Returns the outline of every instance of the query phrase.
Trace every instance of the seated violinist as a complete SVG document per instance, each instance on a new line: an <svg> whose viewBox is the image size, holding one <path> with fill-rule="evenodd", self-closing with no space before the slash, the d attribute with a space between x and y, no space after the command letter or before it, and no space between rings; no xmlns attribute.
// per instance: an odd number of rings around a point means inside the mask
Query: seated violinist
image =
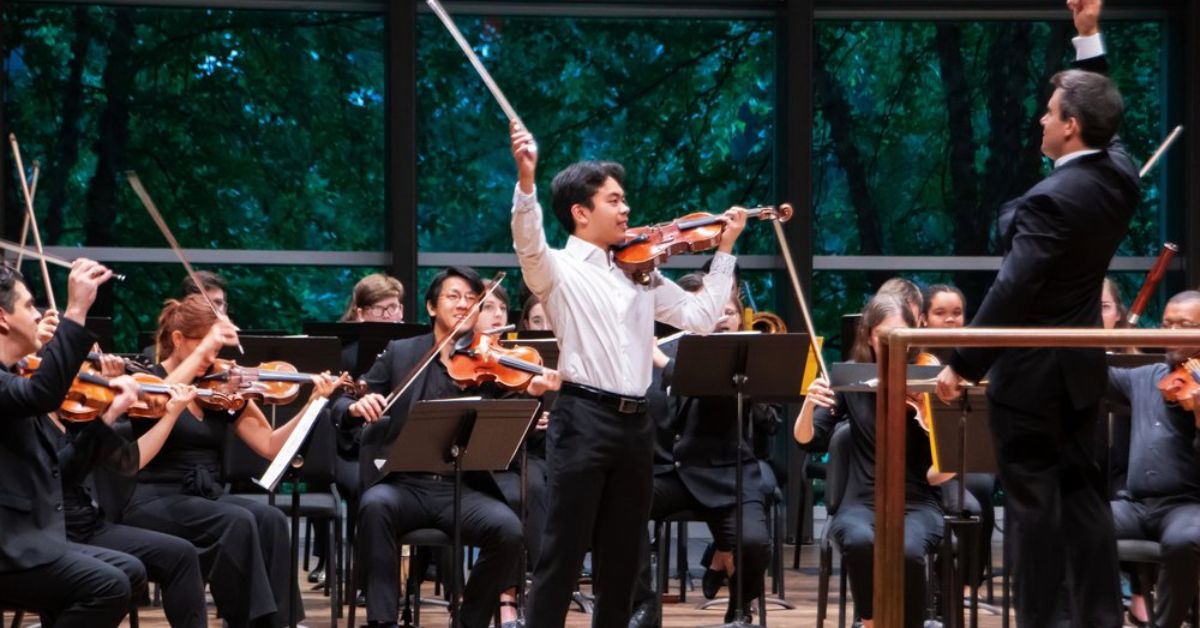
<svg viewBox="0 0 1200 628"><path fill-rule="evenodd" d="M1127 482L1127 489L1122 498L1111 502L1117 539L1145 539L1159 542L1162 547L1162 561L1155 599L1157 626L1178 627L1183 623L1197 594L1197 583L1200 576L1200 453L1197 449L1197 439L1200 434L1200 387L1195 384L1200 365L1188 362L1200 355L1196 347L1168 349L1167 362L1134 368L1109 368L1109 394L1116 400L1128 404L1131 410L1131 433ZM1184 291L1169 299L1163 314L1163 329L1200 329L1200 291ZM1131 617L1136 622L1144 622L1146 617Z"/></svg>
<svg viewBox="0 0 1200 628"><path fill-rule="evenodd" d="M545 493L546 489L546 471L544 433L548 425L548 412L543 412L534 432L527 439L526 503L523 509L521 502L522 489L521 484L520 459L515 459L509 470L491 474L507 502L519 516L525 510L524 521L525 540L529 566L535 565L540 554L542 537L546 519ZM502 285L498 285L483 301L475 327L476 334L508 326L509 317L509 295ZM492 281L484 281L485 288L492 289Z"/></svg>
<svg viewBox="0 0 1200 628"><path fill-rule="evenodd" d="M794 437L800 445L810 452L826 451L837 423L849 419L850 441L847 486L838 512L828 523L831 535L841 546L857 613L866 628L873 627L873 579L876 425L876 393L862 392L833 392L825 378L817 378L811 385L794 428ZM941 541L943 528L941 502L938 490L930 485L926 475L932 464L929 439L919 420L906 421L905 512L905 627L922 627L925 607L925 556ZM854 361L876 362L880 339L895 327L914 327L916 321L908 304L895 296L883 294L873 297L864 310L853 349Z"/></svg>
<svg viewBox="0 0 1200 628"><path fill-rule="evenodd" d="M112 276L110 270L95 262L81 258L73 263L68 280L68 303L61 320L52 309L40 315L19 271L0 264L0 532L0 606L31 610L52 616L58 628L87 628L117 626L129 609L131 585L123 571L67 545L61 474L53 442L52 425L44 416L61 405L95 338L84 328L86 316L96 297L98 287ZM79 434L79 441L102 441L114 436L110 426L121 406L92 422ZM41 366L27 378L17 375L16 368L26 355L41 350ZM120 403L131 403L135 386L125 386Z"/></svg>
<svg viewBox="0 0 1200 628"><path fill-rule="evenodd" d="M358 518L357 551L364 574L368 621L371 626L396 626L398 616L399 537L410 530L435 527L450 535L453 531L454 485L453 477L431 473L404 473L382 474L372 461L382 458L404 427L409 411L419 401L474 395L495 396L491 387L463 386L450 377L448 368L453 342L419 374L405 393L388 409L384 395L395 389L434 347L453 333L461 321L463 330L472 330L474 321L465 320L485 289L476 271L463 267L451 267L436 275L425 294L425 307L433 323L433 333L391 342L364 377L371 391L358 400L338 399L332 405L331 416L342 429L351 429L365 422L372 424L363 431L360 470L364 489ZM495 614L500 593L514 588L522 576L517 568L523 545L521 521L508 505L488 473L466 473L462 497L462 531L464 543L479 548L479 554L465 587L460 615L466 628L484 628ZM536 396L557 385L557 373L534 377L526 392ZM519 625L514 606L501 606L501 620L506 628Z"/></svg>
<svg viewBox="0 0 1200 628"><path fill-rule="evenodd" d="M60 464L67 537L71 548L99 559L125 572L136 592L150 579L162 586L163 611L172 628L207 626L207 615L204 586L197 549L186 540L166 534L107 521L93 498L86 479L94 468L101 467L120 474L132 476L158 453L181 413L195 397L195 390L189 386L175 383L171 388L160 419L145 419L153 425L139 439L130 442L116 435L99 442L80 437L90 424L62 420L57 412L48 415L54 426ZM104 355L98 358L101 376L111 382L121 382L126 371L125 361L118 356ZM108 415L120 416L128 404L114 403L103 418L109 422Z"/></svg>
<svg viewBox="0 0 1200 628"><path fill-rule="evenodd" d="M226 493L223 488L223 456L227 432L232 430L250 449L267 460L276 456L304 412L274 430L255 401L249 401L239 410L204 407L193 400L179 416L156 457L139 470L138 482L121 519L127 525L161 532L189 540L199 552L201 566L220 615L229 626L287 625L293 604L298 619L304 615L297 582L290 579L290 542L286 516L274 506ZM209 371L222 347L237 344L237 329L226 317L219 317L201 295L191 295L179 301L169 300L160 314L156 342L162 361L153 371L170 383L191 383ZM332 377L315 375L312 399L330 394L335 387ZM139 439L155 427L153 421L133 421L134 433Z"/></svg>

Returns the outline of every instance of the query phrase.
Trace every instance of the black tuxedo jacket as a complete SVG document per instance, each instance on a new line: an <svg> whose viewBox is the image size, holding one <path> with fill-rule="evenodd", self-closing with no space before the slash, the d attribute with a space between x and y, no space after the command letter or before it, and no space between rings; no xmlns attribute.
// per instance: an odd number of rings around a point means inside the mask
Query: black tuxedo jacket
<svg viewBox="0 0 1200 628"><path fill-rule="evenodd" d="M970 326L975 327L1101 327L1100 296L1104 276L1141 196L1138 171L1118 140L1097 153L1080 157L1058 168L1024 194L1008 203L1001 209L999 227L1004 254L1000 270ZM1097 403L1106 389L1106 369L1103 349L1054 349L1037 347L1009 349L958 349L949 361L956 372L974 381L988 374L990 399L1016 409L1037 409L1049 399L1064 399L1078 410ZM1107 68L1102 56L1076 64L1083 69L1101 72Z"/></svg>
<svg viewBox="0 0 1200 628"><path fill-rule="evenodd" d="M50 563L62 556L67 542L63 509L62 465L57 448L56 428L44 415L60 405L94 341L93 336L76 323L64 318L54 336L44 349L41 366L30 379L21 378L0 364L0 572L23 570ZM116 437L102 421L97 420L80 434L81 446L87 448L90 438Z"/></svg>
<svg viewBox="0 0 1200 628"><path fill-rule="evenodd" d="M421 392L437 364L431 364L420 373L405 393L379 421L363 428L359 453L360 479L363 491L387 476L375 464L376 459L386 458L389 447L401 433L413 406L422 399ZM370 391L387 396L435 345L432 333L391 341L363 378ZM363 420L349 415L348 409L353 400L342 397L332 403L331 418L342 430L352 430L361 425ZM468 472L463 475L466 484L496 496L502 496L489 473ZM463 396L479 394L486 397L488 393L475 388L463 392Z"/></svg>

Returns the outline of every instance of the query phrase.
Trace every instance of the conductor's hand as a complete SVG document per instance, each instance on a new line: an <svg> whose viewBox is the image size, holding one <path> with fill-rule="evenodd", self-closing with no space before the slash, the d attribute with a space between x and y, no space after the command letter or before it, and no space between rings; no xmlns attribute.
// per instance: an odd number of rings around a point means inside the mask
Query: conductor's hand
<svg viewBox="0 0 1200 628"><path fill-rule="evenodd" d="M828 381L822 377L818 377L813 380L808 389L806 399L811 401L819 406L827 408L834 408L836 404L835 394L830 387Z"/></svg>
<svg viewBox="0 0 1200 628"><path fill-rule="evenodd" d="M722 221L725 226L718 248L719 251L727 254L732 252L733 246L737 239L745 228L747 219L745 208L735 206L726 211L721 217Z"/></svg>
<svg viewBox="0 0 1200 628"><path fill-rule="evenodd" d="M384 397L377 393L369 393L349 406L349 412L351 416L362 418L369 423L375 423L382 417L386 401Z"/></svg>
<svg viewBox="0 0 1200 628"><path fill-rule="evenodd" d="M1099 21L1102 5L1102 0L1067 0L1067 6L1071 10L1076 30L1080 36L1090 36L1099 33Z"/></svg>
<svg viewBox="0 0 1200 628"><path fill-rule="evenodd" d="M513 156L517 167L519 187L524 194L533 194L537 159L537 150L535 141L531 133L525 129L517 122L513 120L510 124L511 147Z"/></svg>
<svg viewBox="0 0 1200 628"><path fill-rule="evenodd" d="M935 393L939 399L945 403L949 403L961 395L961 386L967 381L957 374L949 365L942 369L937 378Z"/></svg>

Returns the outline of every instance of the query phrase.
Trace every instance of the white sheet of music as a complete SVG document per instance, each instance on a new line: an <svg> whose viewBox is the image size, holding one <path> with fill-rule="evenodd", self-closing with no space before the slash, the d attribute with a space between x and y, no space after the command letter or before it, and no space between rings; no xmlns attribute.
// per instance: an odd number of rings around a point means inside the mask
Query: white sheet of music
<svg viewBox="0 0 1200 628"><path fill-rule="evenodd" d="M296 426L283 445L280 451L268 467L261 478L252 480L259 486L269 491L273 491L299 451L321 412L327 406L328 398L322 397L310 404Z"/></svg>

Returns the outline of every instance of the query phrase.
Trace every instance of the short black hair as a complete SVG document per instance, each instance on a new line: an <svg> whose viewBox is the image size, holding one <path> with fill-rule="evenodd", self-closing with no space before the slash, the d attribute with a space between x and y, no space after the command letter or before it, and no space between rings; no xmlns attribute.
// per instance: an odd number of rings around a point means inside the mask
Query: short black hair
<svg viewBox="0 0 1200 628"><path fill-rule="evenodd" d="M482 279L474 269L464 266L450 266L436 274L425 293L425 301L427 305L435 305L441 291L442 286L449 277L458 277L467 282L475 293L481 296L485 289Z"/></svg>
<svg viewBox="0 0 1200 628"><path fill-rule="evenodd" d="M700 292L704 287L703 281L706 273L698 272L693 272L680 277L676 283L687 292L694 293Z"/></svg>
<svg viewBox="0 0 1200 628"><path fill-rule="evenodd" d="M1108 77L1097 73L1074 69L1059 72L1050 79L1051 85L1062 90L1060 105L1060 119L1064 121L1073 117L1081 124L1081 138L1084 144L1091 148L1105 148L1115 135L1122 121L1124 109L1122 97L1115 85Z"/></svg>
<svg viewBox="0 0 1200 628"><path fill-rule="evenodd" d="M195 273L196 278L203 287L204 292L213 289L219 289L223 291L227 291L227 283L221 276L214 272L201 270ZM196 285L191 275L185 276L181 284L181 294L185 297L190 294L200 294L201 290Z"/></svg>
<svg viewBox="0 0 1200 628"><path fill-rule="evenodd" d="M18 282L24 283L24 277L17 269L5 263L0 263L0 308L9 313L13 312L17 294L15 289Z"/></svg>
<svg viewBox="0 0 1200 628"><path fill-rule="evenodd" d="M551 183L552 208L555 215L569 234L573 234L576 226L570 209L578 203L592 209L592 199L596 192L610 178L624 186L625 170L619 163L607 161L581 161L570 165L556 175Z"/></svg>

